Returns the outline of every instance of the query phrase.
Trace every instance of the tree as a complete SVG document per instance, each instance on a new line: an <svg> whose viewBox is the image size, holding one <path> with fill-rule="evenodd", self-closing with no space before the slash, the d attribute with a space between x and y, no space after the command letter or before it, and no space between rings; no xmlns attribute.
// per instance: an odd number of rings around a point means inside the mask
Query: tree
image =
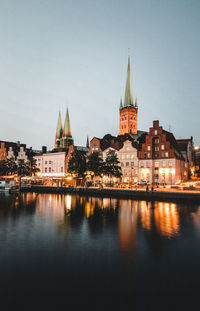
<svg viewBox="0 0 200 311"><path fill-rule="evenodd" d="M28 162L29 170L29 175L33 176L32 175L36 176L35 175L36 173L40 171L37 167L36 161L37 163L36 159L35 159L32 157L31 157Z"/></svg>
<svg viewBox="0 0 200 311"><path fill-rule="evenodd" d="M16 174L17 172L17 165L15 160L14 157L10 157L12 158L8 158L6 161L8 175L10 172L11 176L12 174Z"/></svg>
<svg viewBox="0 0 200 311"><path fill-rule="evenodd" d="M5 160L1 160L0 163L0 175L2 176L8 174L8 170L7 161Z"/></svg>
<svg viewBox="0 0 200 311"><path fill-rule="evenodd" d="M93 172L95 177L98 176L100 176L103 172L103 161L101 157L100 156L99 152L95 151L91 153L87 158L87 170Z"/></svg>
<svg viewBox="0 0 200 311"><path fill-rule="evenodd" d="M119 162L117 154L115 150L109 150L106 156L106 159L104 165L104 171L105 175L108 175L111 179L112 175L114 177L120 178L122 175L121 171L121 167L119 165L120 162Z"/></svg>
<svg viewBox="0 0 200 311"><path fill-rule="evenodd" d="M85 153L79 150L75 149L72 154L72 156L69 161L68 168L68 172L75 175L78 178L84 178L85 176L86 168L87 170L86 163L86 158Z"/></svg>
<svg viewBox="0 0 200 311"><path fill-rule="evenodd" d="M19 159L17 163L17 172L18 176L28 176L30 172L30 168L27 161L26 163L24 159Z"/></svg>

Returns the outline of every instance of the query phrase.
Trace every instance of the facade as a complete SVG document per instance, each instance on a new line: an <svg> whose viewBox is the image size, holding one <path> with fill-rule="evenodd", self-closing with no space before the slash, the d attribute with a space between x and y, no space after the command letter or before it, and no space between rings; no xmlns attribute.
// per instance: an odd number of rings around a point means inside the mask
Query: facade
<svg viewBox="0 0 200 311"><path fill-rule="evenodd" d="M10 158L14 158L15 161L22 160L27 161L33 156L38 153L40 152L38 151L32 150L32 148L28 148L27 149L26 144L20 144L20 142L15 143L13 142L1 141L0 144L0 160L5 160Z"/></svg>
<svg viewBox="0 0 200 311"><path fill-rule="evenodd" d="M194 165L195 173L198 175L196 176L200 176L200 146L195 146L194 149Z"/></svg>
<svg viewBox="0 0 200 311"><path fill-rule="evenodd" d="M119 160L121 165L122 177L122 182L124 183L133 184L138 182L138 170L139 166L138 151L139 145L135 142L133 142L129 140L127 140L123 143L123 147L118 151Z"/></svg>
<svg viewBox="0 0 200 311"><path fill-rule="evenodd" d="M36 161L36 163L37 167L40 171L39 175L42 177L65 177L66 171L66 152L53 152L55 153L50 153L42 154L34 156L34 158Z"/></svg>
<svg viewBox="0 0 200 311"><path fill-rule="evenodd" d="M174 184L182 179L187 178L188 174L188 167L187 163L184 158L179 149L178 143L172 133L163 130L162 126L159 126L159 121L154 121L153 126L149 131L149 135L146 136L146 142L142 144L141 149L139 152L139 182L148 181L149 183L153 183Z"/></svg>
<svg viewBox="0 0 200 311"><path fill-rule="evenodd" d="M188 167L191 168L194 164L194 160L193 143L193 137L189 138L191 139L177 139L177 144L178 142L179 149L185 160L188 164Z"/></svg>
<svg viewBox="0 0 200 311"><path fill-rule="evenodd" d="M56 134L55 139L55 149L67 148L68 146L73 145L73 138L72 138L70 122L68 109L67 108L66 115L64 124L64 128L62 125L61 113L59 111Z"/></svg>
<svg viewBox="0 0 200 311"><path fill-rule="evenodd" d="M137 134L137 120L138 108L137 99L136 99L134 104L132 85L131 80L130 59L129 57L128 60L128 66L127 71L126 86L125 91L124 104L123 104L121 99L119 112L120 114L120 126L119 135L123 135L127 133L133 134Z"/></svg>

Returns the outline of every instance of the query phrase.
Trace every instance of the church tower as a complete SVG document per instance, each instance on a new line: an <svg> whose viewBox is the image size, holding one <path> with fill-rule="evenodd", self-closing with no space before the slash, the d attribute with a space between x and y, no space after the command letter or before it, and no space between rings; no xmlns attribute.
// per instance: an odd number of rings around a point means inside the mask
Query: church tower
<svg viewBox="0 0 200 311"><path fill-rule="evenodd" d="M137 134L137 119L138 109L137 98L135 99L135 103L134 103L132 86L131 79L130 61L130 57L128 57L128 64L127 73L126 84L124 100L124 105L121 98L119 111L120 113L120 128L119 135L123 135L127 133L133 134Z"/></svg>
<svg viewBox="0 0 200 311"><path fill-rule="evenodd" d="M63 134L63 148L67 148L68 146L73 145L73 140L71 132L70 120L69 115L68 108L67 108L65 120Z"/></svg>
<svg viewBox="0 0 200 311"><path fill-rule="evenodd" d="M58 122L57 123L57 127L55 139L55 148L62 148L62 138L63 132L62 123L61 114L59 110Z"/></svg>
<svg viewBox="0 0 200 311"><path fill-rule="evenodd" d="M63 129L61 117L61 113L59 112L57 127L55 141L55 149L66 148L71 145L73 145L73 140L71 132L70 122L68 108L67 108L65 120L64 124L64 128Z"/></svg>

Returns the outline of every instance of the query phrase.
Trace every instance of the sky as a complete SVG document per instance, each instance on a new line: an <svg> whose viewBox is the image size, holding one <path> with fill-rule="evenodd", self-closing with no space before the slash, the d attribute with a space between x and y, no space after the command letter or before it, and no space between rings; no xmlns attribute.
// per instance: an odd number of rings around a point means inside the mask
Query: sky
<svg viewBox="0 0 200 311"><path fill-rule="evenodd" d="M76 145L85 145L87 137L102 137L106 134L118 135L119 127L119 110L120 98L124 99L128 54L130 48L131 73L133 86L133 94L138 100L138 129L148 130L154 120L159 120L164 129L172 131L176 138L189 138L193 136L195 144L200 144L199 126L200 114L199 96L200 88L200 64L199 60L200 50L200 0L192 0L67 0L0 0L0 140L19 141L39 150L43 145L53 148L59 110L61 111L63 123L68 106L72 133Z"/></svg>

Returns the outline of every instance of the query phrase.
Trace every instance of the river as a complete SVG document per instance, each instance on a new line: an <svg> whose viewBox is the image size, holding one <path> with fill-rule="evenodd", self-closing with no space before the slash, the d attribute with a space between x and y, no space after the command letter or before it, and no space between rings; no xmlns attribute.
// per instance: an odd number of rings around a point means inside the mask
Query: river
<svg viewBox="0 0 200 311"><path fill-rule="evenodd" d="M24 310L62 310L78 310L82 309L93 310L149 310L179 309L188 305L192 311L198 301L200 274L200 205L193 203L189 204L179 203L137 201L102 198L82 197L71 195L37 194L27 193L19 195L0 195L0 299L2 311L19 309Z"/></svg>

